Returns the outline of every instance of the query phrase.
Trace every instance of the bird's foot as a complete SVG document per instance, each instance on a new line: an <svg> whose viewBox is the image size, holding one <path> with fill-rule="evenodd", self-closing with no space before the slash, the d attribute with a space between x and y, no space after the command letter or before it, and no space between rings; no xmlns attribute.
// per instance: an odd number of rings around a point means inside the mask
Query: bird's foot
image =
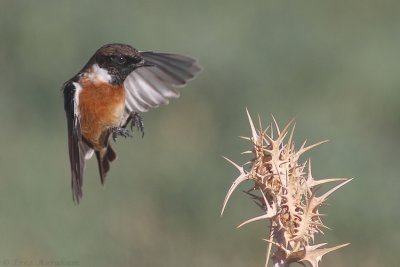
<svg viewBox="0 0 400 267"><path fill-rule="evenodd" d="M129 131L125 128L119 127L114 127L109 129L112 135L113 140L116 141L116 140L118 136L122 136L126 138L127 137L132 137L132 136Z"/></svg>
<svg viewBox="0 0 400 267"><path fill-rule="evenodd" d="M133 132L133 128L136 127L138 131L140 131L142 134L142 138L144 135L144 125L142 117L136 112L132 112L130 116L131 122L130 127Z"/></svg>

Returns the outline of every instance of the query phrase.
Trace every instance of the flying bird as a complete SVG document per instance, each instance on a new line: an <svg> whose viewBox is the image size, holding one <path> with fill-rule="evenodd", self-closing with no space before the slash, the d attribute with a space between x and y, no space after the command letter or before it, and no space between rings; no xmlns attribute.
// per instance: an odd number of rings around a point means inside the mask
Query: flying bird
<svg viewBox="0 0 400 267"><path fill-rule="evenodd" d="M78 203L82 197L83 174L85 167L85 162L95 154L97 158L101 184L103 184L110 169L110 162L114 161L117 157L110 143L111 138L115 139L119 136L130 137L129 125L132 131L134 126L144 134L143 121L140 114L158 106L168 104L169 99L179 97L178 88L182 87L202 69L193 58L178 54L162 53L149 51L143 52L136 49L128 44L106 44L98 49L81 70L63 85L64 104L67 120L69 155L71 171L71 186L74 203Z"/></svg>

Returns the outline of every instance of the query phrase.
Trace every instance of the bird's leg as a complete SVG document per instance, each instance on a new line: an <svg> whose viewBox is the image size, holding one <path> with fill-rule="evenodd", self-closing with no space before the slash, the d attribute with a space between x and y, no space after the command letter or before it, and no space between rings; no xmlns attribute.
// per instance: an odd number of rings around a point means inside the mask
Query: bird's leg
<svg viewBox="0 0 400 267"><path fill-rule="evenodd" d="M109 129L109 130L112 135L113 140L116 141L118 135L122 136L126 138L127 137L132 137L132 136L126 128L120 127L113 127Z"/></svg>
<svg viewBox="0 0 400 267"><path fill-rule="evenodd" d="M131 132L133 129L135 126L139 132L140 131L142 134L142 138L144 135L144 125L142 117L136 112L131 112L128 118L125 123L122 127L125 128L130 123Z"/></svg>
<svg viewBox="0 0 400 267"><path fill-rule="evenodd" d="M137 130L141 132L142 134L142 139L144 136L144 125L142 117L138 114L140 113L134 113L134 114L130 116L132 116L131 124L130 126L132 131L135 126L136 126Z"/></svg>

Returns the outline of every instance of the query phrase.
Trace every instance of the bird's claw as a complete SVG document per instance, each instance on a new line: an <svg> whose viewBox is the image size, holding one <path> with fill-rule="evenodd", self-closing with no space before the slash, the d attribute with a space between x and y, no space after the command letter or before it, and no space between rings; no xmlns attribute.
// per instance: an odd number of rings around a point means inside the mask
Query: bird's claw
<svg viewBox="0 0 400 267"><path fill-rule="evenodd" d="M144 135L144 125L142 117L136 112L135 112L131 114L131 122L130 127L132 132L133 130L133 128L136 127L138 131L140 131L142 134L142 138Z"/></svg>
<svg viewBox="0 0 400 267"><path fill-rule="evenodd" d="M111 131L113 140L116 141L118 136L122 136L126 138L127 137L132 137L132 136L129 131L125 128L118 127L114 127L109 130Z"/></svg>

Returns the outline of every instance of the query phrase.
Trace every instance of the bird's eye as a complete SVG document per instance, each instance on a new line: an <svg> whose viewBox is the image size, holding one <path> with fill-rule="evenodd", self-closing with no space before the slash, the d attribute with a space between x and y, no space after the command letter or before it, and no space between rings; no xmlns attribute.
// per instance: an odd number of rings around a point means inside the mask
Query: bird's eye
<svg viewBox="0 0 400 267"><path fill-rule="evenodd" d="M117 64L122 65L126 62L126 58L123 56L112 56L111 58L112 62L113 62Z"/></svg>

